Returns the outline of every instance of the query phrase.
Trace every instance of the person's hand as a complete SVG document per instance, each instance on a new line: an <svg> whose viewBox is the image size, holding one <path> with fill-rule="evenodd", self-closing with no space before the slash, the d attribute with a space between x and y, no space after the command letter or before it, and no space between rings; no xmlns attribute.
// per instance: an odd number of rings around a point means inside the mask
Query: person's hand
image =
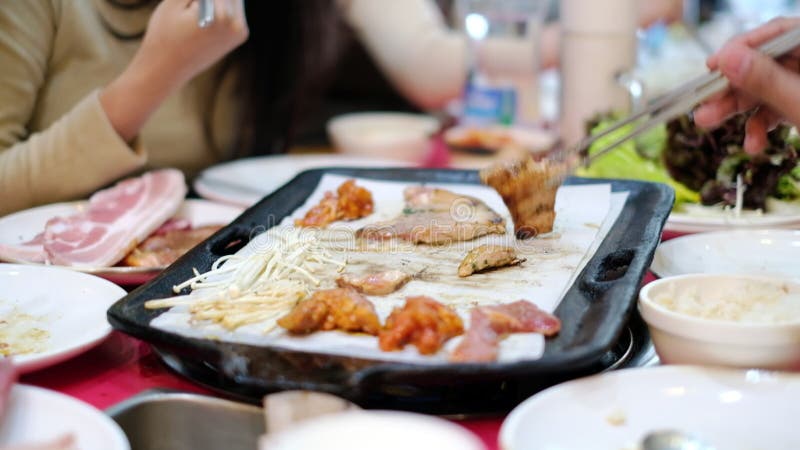
<svg viewBox="0 0 800 450"><path fill-rule="evenodd" d="M147 30L140 48L131 64L129 69L155 74L159 77L166 77L168 82L179 84L184 83L216 62L247 39L248 31L244 10L243 0L214 0L215 19L210 26L203 28L198 27L198 16L199 2L195 0L163 0L153 13L150 19Z"/></svg>
<svg viewBox="0 0 800 450"><path fill-rule="evenodd" d="M767 133L782 121L786 120L796 125L800 125L800 47L794 50L777 61L758 52L757 48L766 42L800 25L800 18L778 18L752 31L734 38L708 59L707 64L711 70L720 70L730 83L731 88L700 105L694 112L695 123L702 127L709 128L716 127L734 114L755 109L746 124L744 150L752 154L761 152L768 146Z"/></svg>
<svg viewBox="0 0 800 450"><path fill-rule="evenodd" d="M129 141L137 134L147 119L166 97L195 76L208 68L246 40L249 32L244 11L244 0L214 0L214 20L210 26L203 28L198 27L199 4L197 0L162 0L151 16L142 44L130 64L120 76L104 89L101 95L101 103L113 126L124 140Z"/></svg>

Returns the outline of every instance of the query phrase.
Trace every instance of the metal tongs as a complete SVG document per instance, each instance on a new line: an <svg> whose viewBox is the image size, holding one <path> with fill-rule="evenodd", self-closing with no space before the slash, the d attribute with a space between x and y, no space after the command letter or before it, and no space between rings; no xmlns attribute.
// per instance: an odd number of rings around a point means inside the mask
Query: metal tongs
<svg viewBox="0 0 800 450"><path fill-rule="evenodd" d="M198 21L198 26L201 28L205 28L209 26L213 23L215 16L214 5L213 0L198 0L199 4Z"/></svg>
<svg viewBox="0 0 800 450"><path fill-rule="evenodd" d="M714 95L727 89L729 85L727 79L718 71L713 71L694 79L655 99L643 110L617 122L599 132L589 136L580 141L577 145L563 151L556 157L566 162L571 170L581 165L586 167L595 159L605 154L626 141L639 135L657 125L664 123L690 111L698 104ZM773 58L781 57L796 47L800 46L800 26L786 32L761 46L759 51ZM615 139L591 155L588 155L588 150L597 140L607 136L625 126L641 120L632 131Z"/></svg>

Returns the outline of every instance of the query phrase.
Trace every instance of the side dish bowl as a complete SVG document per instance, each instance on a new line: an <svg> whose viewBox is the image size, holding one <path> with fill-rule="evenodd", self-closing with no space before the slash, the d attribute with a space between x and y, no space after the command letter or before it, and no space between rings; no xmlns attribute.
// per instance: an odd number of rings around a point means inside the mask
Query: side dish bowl
<svg viewBox="0 0 800 450"><path fill-rule="evenodd" d="M660 279L645 286L640 292L638 307L643 318L648 325L655 348L662 362L668 364L689 364L789 370L800 370L800 283L779 278L757 276L692 274Z"/></svg>
<svg viewBox="0 0 800 450"><path fill-rule="evenodd" d="M367 112L347 114L338 116L329 121L327 126L328 134L337 151L342 153L363 156L384 157L418 163L424 159L430 148L430 139L439 127L438 121L431 116L420 114L381 112Z"/></svg>

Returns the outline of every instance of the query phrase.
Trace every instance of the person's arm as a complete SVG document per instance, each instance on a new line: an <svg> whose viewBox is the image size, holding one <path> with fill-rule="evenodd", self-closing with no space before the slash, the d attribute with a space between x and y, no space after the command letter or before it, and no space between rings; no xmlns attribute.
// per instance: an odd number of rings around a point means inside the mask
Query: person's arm
<svg viewBox="0 0 800 450"><path fill-rule="evenodd" d="M467 37L462 33L448 28L436 4L431 0L338 0L338 4L348 24L354 29L374 60L401 93L423 109L438 108L461 94L467 73ZM544 25L539 36L539 62L535 61L537 44L531 39L511 39L489 38L481 45L478 56L484 69L489 72L522 74L535 71L538 67L546 68L557 66L558 60L560 27L554 23ZM640 23L649 23L658 18L670 21L680 16L680 0L647 1L641 0Z"/></svg>
<svg viewBox="0 0 800 450"><path fill-rule="evenodd" d="M398 0L385 1L363 0L339 0L338 4L346 21L355 31L373 59L397 90L424 110L441 107L448 101L460 95L466 75L466 41L460 33L449 30L434 2L427 0Z"/></svg>
<svg viewBox="0 0 800 450"><path fill-rule="evenodd" d="M81 197L142 166L147 156L135 138L145 121L167 96L200 71L207 67L247 37L246 24L233 18L242 17L241 0L216 0L217 22L211 29L198 30L196 4L181 0L164 0L154 14L142 45L131 65L105 89L93 92L45 130L33 132L28 128L37 100L37 93L44 84L57 23L53 0L27 0L0 3L0 215L39 204Z"/></svg>
<svg viewBox="0 0 800 450"><path fill-rule="evenodd" d="M779 18L745 34L736 37L723 46L718 52L710 57L707 63L711 70L720 70L730 82L732 89L706 102L696 109L694 113L695 122L702 127L712 128L719 125L732 115L757 108L756 112L750 116L746 125L745 150L750 153L758 153L768 146L767 133L783 120L787 120L796 126L800 126L800 48L796 49L778 62L762 54L756 50L760 45L785 32L790 29L800 26L800 18Z"/></svg>

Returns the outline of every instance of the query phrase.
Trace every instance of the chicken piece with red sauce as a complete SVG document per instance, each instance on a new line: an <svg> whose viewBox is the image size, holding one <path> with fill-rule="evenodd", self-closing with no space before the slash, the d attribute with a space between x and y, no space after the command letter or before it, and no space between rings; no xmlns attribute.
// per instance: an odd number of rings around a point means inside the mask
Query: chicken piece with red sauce
<svg viewBox="0 0 800 450"><path fill-rule="evenodd" d="M350 287L359 292L369 295L387 295L398 290L410 280L411 276L404 272L397 270L391 270L375 273L369 273L361 275L345 274L336 279L338 286L343 287Z"/></svg>
<svg viewBox="0 0 800 450"><path fill-rule="evenodd" d="M427 296L407 297L405 305L401 308L395 308L387 319L385 326L379 336L379 343L381 350L386 351L400 350L407 344L415 345L420 354L427 355L436 353L447 340L463 333L463 323L460 317L448 307Z"/></svg>
<svg viewBox="0 0 800 450"><path fill-rule="evenodd" d="M491 362L497 359L500 341L505 334L524 332L536 332L549 336L555 335L560 331L561 325L560 319L540 309L532 303L524 300L520 300L509 304L493 306L483 306L474 308L471 312L470 319L470 327L462 340L451 355L451 362Z"/></svg>
<svg viewBox="0 0 800 450"><path fill-rule="evenodd" d="M374 204L371 193L366 189L355 184L355 180L344 181L338 188L336 194L330 191L325 192L324 196L320 203L311 208L302 219L295 220L295 225L303 227L324 227L335 221L342 220L354 220L367 216L373 212Z"/></svg>
<svg viewBox="0 0 800 450"><path fill-rule="evenodd" d="M309 299L300 302L286 315L276 322L292 334L307 334L317 331L339 330L351 332L361 332L372 335L377 335L380 330L380 323L374 308L371 302L353 289L338 288L315 291Z"/></svg>

